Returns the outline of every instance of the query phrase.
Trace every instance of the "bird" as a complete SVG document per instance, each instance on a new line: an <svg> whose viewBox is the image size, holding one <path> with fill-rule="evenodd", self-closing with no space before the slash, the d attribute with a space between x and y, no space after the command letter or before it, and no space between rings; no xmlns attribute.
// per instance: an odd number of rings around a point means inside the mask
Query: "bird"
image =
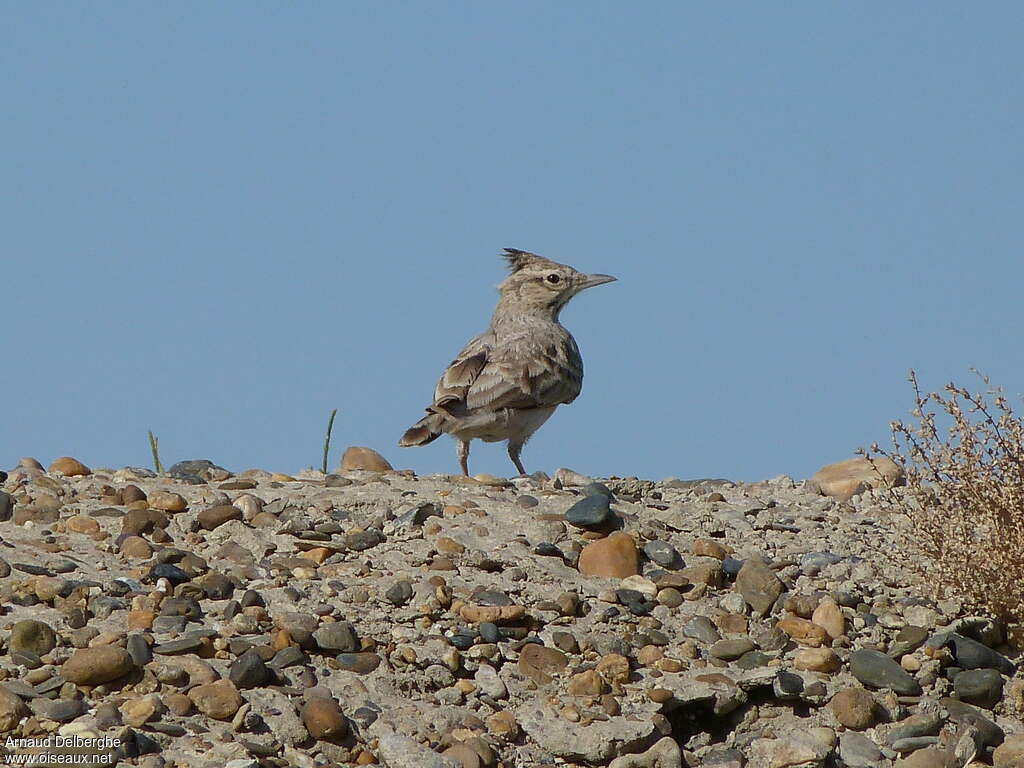
<svg viewBox="0 0 1024 768"><path fill-rule="evenodd" d="M510 274L498 287L499 298L487 330L470 340L442 373L425 416L404 432L397 445L405 447L426 445L445 433L455 438L457 454L462 475L468 476L469 443L474 439L490 442L507 441L507 453L521 476L527 475L519 456L526 441L550 418L559 405L572 403L582 391L583 362L575 339L559 321L560 312L573 297L590 288L617 280L607 274L586 274L528 251L505 247L503 255Z"/></svg>

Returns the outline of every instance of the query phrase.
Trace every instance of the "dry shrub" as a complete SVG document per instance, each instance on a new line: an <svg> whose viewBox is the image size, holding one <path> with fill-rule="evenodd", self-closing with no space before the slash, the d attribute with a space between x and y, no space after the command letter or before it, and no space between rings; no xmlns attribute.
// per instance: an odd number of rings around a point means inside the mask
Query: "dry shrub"
<svg viewBox="0 0 1024 768"><path fill-rule="evenodd" d="M894 450L890 453L872 445L872 452L887 456L901 466L906 476L906 487L888 498L910 521L902 552L921 572L939 597L956 597L976 609L980 609L1018 629L1024 621L1024 421L1014 413L1000 388L993 388L985 376L977 372L985 386L985 393L974 393L950 382L942 391L922 395L914 371L909 376L917 402L912 414L917 423L892 422Z"/></svg>

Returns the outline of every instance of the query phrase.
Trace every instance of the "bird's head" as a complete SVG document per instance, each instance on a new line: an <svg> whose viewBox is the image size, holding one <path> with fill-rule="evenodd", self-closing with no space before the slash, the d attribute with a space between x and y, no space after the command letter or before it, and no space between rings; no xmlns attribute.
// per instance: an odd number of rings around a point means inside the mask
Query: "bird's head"
<svg viewBox="0 0 1024 768"><path fill-rule="evenodd" d="M552 312L555 318L571 298L588 288L615 281L615 277L603 274L585 274L567 265L561 264L532 253L506 247L504 257L511 273L499 286L502 303L513 304L527 311Z"/></svg>

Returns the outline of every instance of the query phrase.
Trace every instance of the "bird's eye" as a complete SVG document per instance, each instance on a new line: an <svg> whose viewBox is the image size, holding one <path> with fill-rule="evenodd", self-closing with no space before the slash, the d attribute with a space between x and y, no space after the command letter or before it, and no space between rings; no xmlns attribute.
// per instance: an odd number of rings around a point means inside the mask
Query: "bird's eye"
<svg viewBox="0 0 1024 768"><path fill-rule="evenodd" d="M559 283L561 278L558 274L552 273L546 277L547 282L551 284L555 284Z"/></svg>

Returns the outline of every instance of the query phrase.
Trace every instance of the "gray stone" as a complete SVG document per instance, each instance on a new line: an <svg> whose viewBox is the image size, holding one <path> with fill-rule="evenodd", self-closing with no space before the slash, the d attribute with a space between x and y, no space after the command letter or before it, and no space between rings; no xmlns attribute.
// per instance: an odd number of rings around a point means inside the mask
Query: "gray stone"
<svg viewBox="0 0 1024 768"><path fill-rule="evenodd" d="M85 713L87 708L84 701L77 699L62 699L52 700L44 698L35 698L29 704L30 708L37 716L62 723L71 721Z"/></svg>
<svg viewBox="0 0 1024 768"><path fill-rule="evenodd" d="M651 561L664 568L677 569L682 566L682 559L677 549L667 542L658 540L654 540L646 543L643 548L643 552Z"/></svg>
<svg viewBox="0 0 1024 768"><path fill-rule="evenodd" d="M175 655L192 653L202 647L204 643L204 638L197 634L191 634L182 638L158 644L152 648L154 653L161 655Z"/></svg>
<svg viewBox="0 0 1024 768"><path fill-rule="evenodd" d="M883 738L886 745L891 747L897 743L908 739L926 736L932 736L938 733L942 726L943 721L941 715L936 711L929 711L913 715L893 724L885 729Z"/></svg>
<svg viewBox="0 0 1024 768"><path fill-rule="evenodd" d="M1006 657L994 650L973 639L954 633L940 633L929 640L928 645L935 648L948 647L952 652L956 665L964 669L980 669L989 668L996 669L1009 676L1013 675L1016 668L1015 664Z"/></svg>
<svg viewBox="0 0 1024 768"><path fill-rule="evenodd" d="M1003 678L999 671L992 669L972 669L961 672L953 680L954 689L961 700L991 710L1000 700L1003 694Z"/></svg>
<svg viewBox="0 0 1024 768"><path fill-rule="evenodd" d="M714 624L708 617L702 616L696 616L683 627L683 634L687 637L709 644L714 643L720 640L721 636Z"/></svg>
<svg viewBox="0 0 1024 768"><path fill-rule="evenodd" d="M413 596L413 588L409 581L404 579L398 581L386 590L385 597L389 602L396 606L402 606L409 602Z"/></svg>
<svg viewBox="0 0 1024 768"><path fill-rule="evenodd" d="M126 649L131 657L134 664L140 667L149 663L152 659L152 653L149 645L145 638L141 634L136 632L128 635L126 643Z"/></svg>
<svg viewBox="0 0 1024 768"><path fill-rule="evenodd" d="M609 506L609 500L607 496L599 494L584 496L584 497L569 508L565 514L566 522L575 527L587 530L597 530L607 527L613 516Z"/></svg>
<svg viewBox="0 0 1024 768"><path fill-rule="evenodd" d="M158 616L153 620L152 629L155 634L170 635L175 635L183 632L189 620L183 616Z"/></svg>
<svg viewBox="0 0 1024 768"><path fill-rule="evenodd" d="M302 665L307 661L307 657L300 648L293 646L288 646L278 651L268 663L267 666L275 670L282 670L292 666Z"/></svg>
<svg viewBox="0 0 1024 768"><path fill-rule="evenodd" d="M167 474L171 477L190 484L201 484L207 482L216 472L222 478L232 473L208 460L202 460L189 460L177 462L167 470Z"/></svg>
<svg viewBox="0 0 1024 768"><path fill-rule="evenodd" d="M915 737L910 737L898 740L892 743L892 749L901 754L906 754L937 745L939 741L938 736L919 736Z"/></svg>
<svg viewBox="0 0 1024 768"><path fill-rule="evenodd" d="M970 704L951 698L941 698L940 703L949 713L951 719L961 725L969 725L978 729L984 743L988 746L997 746L1003 742L1005 735L1001 727L991 720L980 710Z"/></svg>
<svg viewBox="0 0 1024 768"><path fill-rule="evenodd" d="M314 639L321 650L331 653L349 653L359 651L360 644L353 625L346 621L342 621L322 625L313 634Z"/></svg>
<svg viewBox="0 0 1024 768"><path fill-rule="evenodd" d="M264 685L270 677L270 672L262 658L253 648L244 653L233 662L229 668L228 676L238 689L258 688Z"/></svg>
<svg viewBox="0 0 1024 768"><path fill-rule="evenodd" d="M346 546L355 551L362 551L373 548L383 542L384 538L382 534L375 530L368 530L347 534L345 538Z"/></svg>
<svg viewBox="0 0 1024 768"><path fill-rule="evenodd" d="M886 688L890 689L901 695L920 695L922 691L920 684L891 658L881 652L869 649L859 649L850 655L849 663L851 673L862 683L867 686L881 689Z"/></svg>
<svg viewBox="0 0 1024 768"><path fill-rule="evenodd" d="M924 644L928 637L928 630L922 627L909 625L902 628L897 634L887 653L891 658L898 659L904 655L912 652Z"/></svg>
<svg viewBox="0 0 1024 768"><path fill-rule="evenodd" d="M882 753L878 746L866 736L855 731L845 731L840 735L839 746L839 755L848 768L876 768L882 762Z"/></svg>
<svg viewBox="0 0 1024 768"><path fill-rule="evenodd" d="M714 643L709 650L709 655L715 658L730 661L734 661L755 648L754 643L748 638L738 638L734 639L726 639L720 640Z"/></svg>

